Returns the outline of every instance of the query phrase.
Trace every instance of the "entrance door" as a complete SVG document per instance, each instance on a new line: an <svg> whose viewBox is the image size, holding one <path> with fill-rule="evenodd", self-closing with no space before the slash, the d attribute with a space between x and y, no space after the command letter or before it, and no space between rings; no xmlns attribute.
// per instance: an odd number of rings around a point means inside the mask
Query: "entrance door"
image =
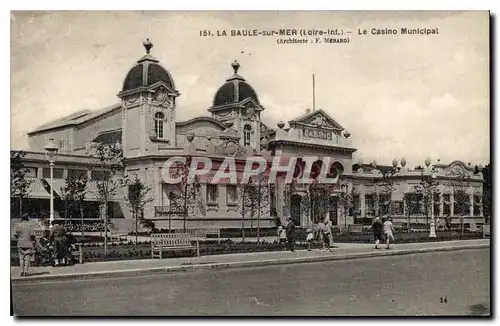
<svg viewBox="0 0 500 326"><path fill-rule="evenodd" d="M330 215L330 219L332 223L332 225L338 225L338 198L335 196L333 196L329 198L329 206L330 210L329 211Z"/></svg>
<svg viewBox="0 0 500 326"><path fill-rule="evenodd" d="M290 213L291 217L294 221L297 226L300 226L301 220L301 211L300 207L301 201L301 196L299 195L293 195L291 198L291 211Z"/></svg>

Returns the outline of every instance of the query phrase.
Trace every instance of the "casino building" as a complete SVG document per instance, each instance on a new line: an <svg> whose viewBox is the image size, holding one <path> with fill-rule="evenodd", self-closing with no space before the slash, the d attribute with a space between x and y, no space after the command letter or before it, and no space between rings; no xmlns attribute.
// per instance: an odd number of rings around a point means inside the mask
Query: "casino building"
<svg viewBox="0 0 500 326"><path fill-rule="evenodd" d="M254 215L243 219L238 204L241 200L237 185L229 183L211 184L202 180L196 190L194 210L186 218L173 212L169 194L176 191L176 186L165 183L162 177L162 165L171 156L206 156L219 163L227 156L234 156L240 169L247 156L262 155L270 162L274 156L316 156L320 158L315 164L322 166L322 157L333 157L329 170L339 174L338 184L332 187L328 199L329 211L333 224L341 228L348 225L365 223L377 214L391 215L396 223L404 224L410 214L411 222L428 223L423 209L411 207L404 197L415 193L416 186L431 177L439 194L434 194L431 206L434 217L451 216L454 224L462 217L467 226L473 229L484 224L482 205L482 175L469 164L457 161L445 164L427 159L424 166L416 170L408 168L404 159L394 160L390 166L378 166L374 161L367 165L353 159L353 149L350 133L324 110L308 110L302 115L288 121L288 126L280 120L275 126L266 126L260 119L268 109L261 103L257 92L239 72L241 67L236 61L231 64L232 73L222 84L214 95L212 103L207 103L207 115L184 121L176 121L177 100L181 95L172 76L150 52L152 45L149 40L144 43L146 52L128 72L117 95L117 104L95 111L83 110L43 125L28 133L30 148L25 150L24 164L32 181L24 209L32 214L47 214L50 190L49 167L45 157L45 147L52 138L60 150L54 168L55 218L62 218L64 214L62 189L68 176L87 175L90 180L86 200L93 209L87 209L85 218L99 220L95 192L95 180L102 171L89 168L90 157L100 144L118 144L123 151L126 175L136 175L150 188L153 201L147 204L144 211L144 219L154 222L156 228L182 228L185 222L187 227L248 228L257 226ZM307 190L299 185L291 194L283 183L279 183L267 192L266 208L259 217L259 226L263 228L275 227L278 220L283 222L288 215L292 216L301 227L311 227L318 218L309 217L302 208ZM121 229L130 229L134 223L124 199L127 191L121 187L109 205L108 213L111 221ZM347 211L342 209L339 199L346 194L352 194L352 203ZM457 191L459 186L467 196L460 196L467 209L458 211ZM301 174L303 166L298 162L294 176ZM391 183L391 191L387 193L387 182Z"/></svg>

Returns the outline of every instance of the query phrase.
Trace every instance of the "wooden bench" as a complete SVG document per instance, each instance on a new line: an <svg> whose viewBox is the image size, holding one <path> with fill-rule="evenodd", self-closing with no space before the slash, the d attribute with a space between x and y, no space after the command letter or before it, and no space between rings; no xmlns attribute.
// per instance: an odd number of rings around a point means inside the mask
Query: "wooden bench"
<svg viewBox="0 0 500 326"><path fill-rule="evenodd" d="M364 230L365 227L363 225L359 225L353 224L348 226L348 232L351 234L362 234Z"/></svg>
<svg viewBox="0 0 500 326"><path fill-rule="evenodd" d="M490 224L486 224L484 225L483 226L483 238L490 237Z"/></svg>
<svg viewBox="0 0 500 326"><path fill-rule="evenodd" d="M128 240L127 233L110 233L109 237L110 237L111 242L127 242Z"/></svg>
<svg viewBox="0 0 500 326"><path fill-rule="evenodd" d="M193 246L191 243L190 234L186 233L156 233L151 235L151 255L152 259L157 258L162 259L162 252L166 250L192 250L197 252L197 255L199 255L199 246Z"/></svg>

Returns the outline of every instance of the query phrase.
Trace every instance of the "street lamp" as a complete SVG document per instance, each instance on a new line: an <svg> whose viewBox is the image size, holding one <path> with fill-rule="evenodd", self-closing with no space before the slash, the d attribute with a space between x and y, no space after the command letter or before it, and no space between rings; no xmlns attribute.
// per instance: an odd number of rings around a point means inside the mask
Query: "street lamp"
<svg viewBox="0 0 500 326"><path fill-rule="evenodd" d="M54 140L55 139L51 138L50 137L49 142L45 147L46 153L46 158L49 163L50 167L50 211L49 224L49 228L53 228L54 214L53 191L53 170L54 162L56 161L58 150L59 148L55 145Z"/></svg>
<svg viewBox="0 0 500 326"><path fill-rule="evenodd" d="M435 192L431 191L430 199L431 207L431 215L430 232L429 237L431 238L435 238L436 236L436 229L434 211L434 193ZM432 187L435 185L436 181L436 175L434 171L432 171L431 180L431 189L433 189Z"/></svg>
<svg viewBox="0 0 500 326"><path fill-rule="evenodd" d="M342 200L343 209L344 221L344 232L347 233L347 212L348 206L347 208L348 202L347 204L348 198L347 199L348 190L348 186L345 184L341 184L341 192L343 197Z"/></svg>

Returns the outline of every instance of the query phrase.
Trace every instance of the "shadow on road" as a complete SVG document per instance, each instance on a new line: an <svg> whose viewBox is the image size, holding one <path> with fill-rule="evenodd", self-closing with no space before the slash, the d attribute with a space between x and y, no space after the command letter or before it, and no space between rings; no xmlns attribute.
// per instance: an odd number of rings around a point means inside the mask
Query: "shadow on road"
<svg viewBox="0 0 500 326"><path fill-rule="evenodd" d="M490 314L490 308L485 304L476 304L469 307L470 311L470 314L474 316L489 316Z"/></svg>

